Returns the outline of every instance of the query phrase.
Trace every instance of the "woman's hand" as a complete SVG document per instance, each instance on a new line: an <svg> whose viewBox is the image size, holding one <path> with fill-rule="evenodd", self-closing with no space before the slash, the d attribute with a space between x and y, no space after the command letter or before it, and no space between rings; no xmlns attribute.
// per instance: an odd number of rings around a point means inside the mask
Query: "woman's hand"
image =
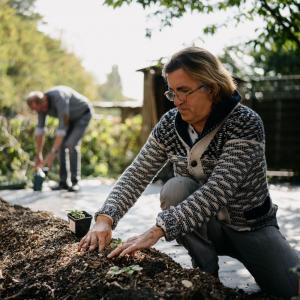
<svg viewBox="0 0 300 300"><path fill-rule="evenodd" d="M99 217L98 215L96 222L93 227L81 240L78 246L78 251L92 251L98 248L100 252L101 251L105 248L105 246L109 244L112 238L112 221L109 217L101 215Z"/></svg>
<svg viewBox="0 0 300 300"><path fill-rule="evenodd" d="M54 161L56 157L56 153L52 152L50 152L47 156L45 160L44 164L48 166L48 167L50 170L53 164L53 160Z"/></svg>
<svg viewBox="0 0 300 300"><path fill-rule="evenodd" d="M130 238L126 241L120 245L108 255L108 258L111 258L115 256L119 256L121 257L127 254L133 254L138 250L149 248L155 244L160 238L164 236L164 233L162 229L156 226L154 226L144 233L138 236Z"/></svg>
<svg viewBox="0 0 300 300"><path fill-rule="evenodd" d="M37 168L41 168L44 164L43 156L42 153L40 153L36 155L35 160L35 167Z"/></svg>

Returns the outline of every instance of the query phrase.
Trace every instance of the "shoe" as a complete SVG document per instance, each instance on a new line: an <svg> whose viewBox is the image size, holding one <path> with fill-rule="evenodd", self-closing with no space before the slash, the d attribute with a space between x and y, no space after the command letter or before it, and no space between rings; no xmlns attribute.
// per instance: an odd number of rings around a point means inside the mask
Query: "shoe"
<svg viewBox="0 0 300 300"><path fill-rule="evenodd" d="M80 187L78 183L74 184L71 184L73 185L69 187L68 190L70 192L78 192L80 189Z"/></svg>
<svg viewBox="0 0 300 300"><path fill-rule="evenodd" d="M51 187L51 190L55 191L58 190L67 190L71 187L66 183L64 182L60 182L58 185Z"/></svg>

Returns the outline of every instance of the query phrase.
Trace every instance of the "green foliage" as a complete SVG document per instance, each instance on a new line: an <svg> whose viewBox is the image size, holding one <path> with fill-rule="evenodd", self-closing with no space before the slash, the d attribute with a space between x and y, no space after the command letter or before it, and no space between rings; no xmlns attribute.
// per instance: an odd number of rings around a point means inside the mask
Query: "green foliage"
<svg viewBox="0 0 300 300"><path fill-rule="evenodd" d="M111 72L107 75L107 77L106 82L102 85L99 86L99 95L101 99L113 101L117 101L124 100L125 98L122 92L122 84L120 75L118 70L118 66L113 64Z"/></svg>
<svg viewBox="0 0 300 300"><path fill-rule="evenodd" d="M265 47L260 47L257 49L249 49L249 53L254 59L256 67L262 70L264 76L287 75L300 74L300 47L296 49L292 47L288 47L288 40L285 45L281 45L273 44L271 51Z"/></svg>
<svg viewBox="0 0 300 300"><path fill-rule="evenodd" d="M34 18L25 18L21 11L24 13L29 13L29 9L34 1L28 0L24 2L15 0L13 1L0 1L0 112L3 112L5 107L9 107L11 111L19 112L25 109L25 104L23 100L25 95L32 90L45 90L55 85L65 85L70 86L77 90L91 99L97 98L97 86L91 74L87 73L82 66L80 60L70 53L64 50L59 40L52 39L43 34L37 29L38 19Z"/></svg>
<svg viewBox="0 0 300 300"><path fill-rule="evenodd" d="M35 120L30 119L20 115L19 116L9 120L9 126L11 135L19 142L25 152L28 153L30 160L34 161L35 154L34 133L36 124ZM51 138L46 139L44 148L46 153L51 149L53 138L55 134L55 129L58 124L58 120L54 118L49 117L47 120L47 135Z"/></svg>
<svg viewBox="0 0 300 300"><path fill-rule="evenodd" d="M141 127L141 116L138 116L126 119L124 123L120 123L108 118L96 120L92 121L84 138L82 145L82 173L86 176L93 176L97 175L106 176L117 176L129 165L139 151L139 138Z"/></svg>
<svg viewBox="0 0 300 300"><path fill-rule="evenodd" d="M75 210L68 210L67 213L68 211L68 215L72 216L75 219L81 219L85 218L85 215L83 211L74 209Z"/></svg>
<svg viewBox="0 0 300 300"><path fill-rule="evenodd" d="M139 150L139 139L141 127L141 115L135 117L126 119L124 123L121 123L112 119L93 119L83 139L81 148L82 158L82 176L85 177L89 176L93 177L97 176L114 177L120 175L123 171L131 162L137 154ZM0 116L0 180L15 179L24 179L26 175L28 179L32 179L35 153L35 149L34 132L36 124L36 120L19 116L9 120ZM47 134L44 149L44 155L50 151L53 141L57 124L57 119L49 117L47 120ZM57 180L58 168L57 160L48 176L52 179Z"/></svg>
<svg viewBox="0 0 300 300"><path fill-rule="evenodd" d="M229 16L222 24L215 21L204 28L203 31L206 34L215 34L219 28L228 26L230 23L235 26L246 21L253 21L257 26L256 31L258 36L253 40L248 41L247 45L237 45L229 50L232 52L241 52L248 54L254 58L254 61L264 74L260 75L299 74L300 70L300 6L298 0L218 0L214 1L206 0L202 1L196 0L105 0L106 4L115 8L128 4L138 3L144 8L148 7L154 9L153 15L161 19L161 29L166 26L171 26L172 22L190 12L202 14L208 14L216 12L223 11ZM151 29L146 29L146 35L151 37ZM249 74L252 70L252 75L256 75L256 71L253 67Z"/></svg>
<svg viewBox="0 0 300 300"><path fill-rule="evenodd" d="M269 50L264 47L260 46L255 49L251 44L244 45L232 46L225 49L223 54L220 58L228 70L233 74L243 79L248 80L252 78L267 76L294 75L300 74L300 49L295 49L280 47L274 44L272 50Z"/></svg>
<svg viewBox="0 0 300 300"><path fill-rule="evenodd" d="M1 127L0 136L0 182L13 181L20 181L25 179L26 172L30 165L30 161L28 153L25 152L21 145L20 141L14 137L11 133L8 122L5 118L0 116L0 129Z"/></svg>
<svg viewBox="0 0 300 300"><path fill-rule="evenodd" d="M7 3L10 7L14 8L18 15L19 15L24 18L37 19L41 18L40 17L39 15L34 12L34 5L36 1L37 0L1 0L4 2L2 3Z"/></svg>
<svg viewBox="0 0 300 300"><path fill-rule="evenodd" d="M237 24L246 20L253 20L258 17L264 20L264 26L259 36L257 43L264 44L273 40L277 41L281 40L283 45L287 39L294 41L299 47L300 43L300 6L298 1L294 0L261 0L257 1L251 0L220 0L214 1L206 0L202 1L194 0L105 0L106 4L114 7L118 7L124 4L138 3L145 7L151 7L152 4L156 4L158 8L155 12L156 15L161 17L161 21L163 26L171 25L173 20L181 17L188 12L209 13L221 11L226 11L231 16L231 21ZM227 19L224 24L212 24L203 30L214 33L217 27L229 25Z"/></svg>
<svg viewBox="0 0 300 300"><path fill-rule="evenodd" d="M107 273L107 275L113 277L117 275L123 274L129 276L127 275L131 276L133 273L141 271L143 268L138 265L129 265L131 266L121 268L117 266L112 266Z"/></svg>
<svg viewBox="0 0 300 300"><path fill-rule="evenodd" d="M119 238L115 239L113 239L110 244L110 246L113 250L114 249L122 243L122 240Z"/></svg>

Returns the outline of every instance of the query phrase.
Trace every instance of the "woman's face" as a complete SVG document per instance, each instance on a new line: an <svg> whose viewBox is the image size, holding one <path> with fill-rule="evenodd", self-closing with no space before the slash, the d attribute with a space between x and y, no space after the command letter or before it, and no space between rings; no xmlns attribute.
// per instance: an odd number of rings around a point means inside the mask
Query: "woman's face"
<svg viewBox="0 0 300 300"><path fill-rule="evenodd" d="M206 121L211 111L212 105L212 97L210 93L209 89L200 82L192 78L182 69L178 69L170 73L168 73L166 77L168 82L169 90L173 91L176 95L174 101L175 106L177 107L181 115L182 119L193 126L198 132L202 132Z"/></svg>

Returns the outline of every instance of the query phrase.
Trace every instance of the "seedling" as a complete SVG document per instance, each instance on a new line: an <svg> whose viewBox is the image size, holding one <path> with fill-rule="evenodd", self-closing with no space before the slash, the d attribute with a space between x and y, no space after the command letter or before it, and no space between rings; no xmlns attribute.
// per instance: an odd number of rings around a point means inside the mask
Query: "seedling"
<svg viewBox="0 0 300 300"><path fill-rule="evenodd" d="M115 239L111 241L110 245L112 249L114 249L122 243L122 241L119 237L118 239Z"/></svg>
<svg viewBox="0 0 300 300"><path fill-rule="evenodd" d="M69 221L69 227L71 231L75 233L76 236L80 238L87 234L89 230L92 218L90 214L85 211L78 210L74 209L75 210L69 210L68 214L67 214Z"/></svg>
<svg viewBox="0 0 300 300"><path fill-rule="evenodd" d="M138 265L129 265L131 266L121 268L117 266L115 266L111 267L107 273L108 276L115 277L113 276L123 274L131 276L134 272L138 272L142 270L143 268Z"/></svg>
<svg viewBox="0 0 300 300"><path fill-rule="evenodd" d="M85 218L85 215L83 211L74 209L75 210L68 210L68 215L72 216L75 219L80 219Z"/></svg>

